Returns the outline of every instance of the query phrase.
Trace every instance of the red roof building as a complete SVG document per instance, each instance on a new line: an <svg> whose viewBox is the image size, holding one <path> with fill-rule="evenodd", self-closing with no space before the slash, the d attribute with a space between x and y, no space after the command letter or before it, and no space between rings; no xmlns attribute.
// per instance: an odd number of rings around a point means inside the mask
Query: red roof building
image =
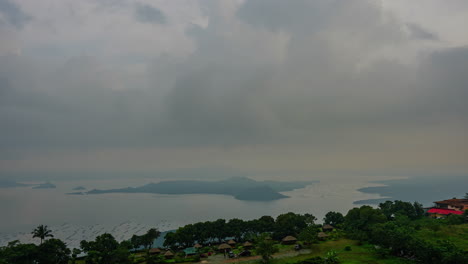
<svg viewBox="0 0 468 264"><path fill-rule="evenodd" d="M468 210L468 199L450 199L446 200L433 202L435 203L437 208L451 209L455 210L460 211Z"/></svg>
<svg viewBox="0 0 468 264"><path fill-rule="evenodd" d="M435 203L435 207L429 209L427 212L431 217L438 218L442 218L452 214L455 215L463 215L464 211L468 209L468 199L448 199L450 200L437 201L433 203Z"/></svg>
<svg viewBox="0 0 468 264"><path fill-rule="evenodd" d="M453 214L458 215L462 215L463 213L462 211L458 211L450 209L442 209L436 208L432 208L430 209L426 212L431 214L448 215Z"/></svg>

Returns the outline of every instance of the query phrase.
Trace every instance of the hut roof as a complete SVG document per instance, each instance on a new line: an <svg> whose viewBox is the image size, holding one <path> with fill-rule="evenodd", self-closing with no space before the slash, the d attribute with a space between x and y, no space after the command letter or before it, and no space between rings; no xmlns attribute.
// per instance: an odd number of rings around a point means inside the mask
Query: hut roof
<svg viewBox="0 0 468 264"><path fill-rule="evenodd" d="M333 229L334 227L332 225L326 224L325 225L324 224L322 228L325 229Z"/></svg>
<svg viewBox="0 0 468 264"><path fill-rule="evenodd" d="M153 248L149 250L149 253L161 253L161 250L158 248Z"/></svg>
<svg viewBox="0 0 468 264"><path fill-rule="evenodd" d="M231 246L225 243L224 243L218 246L219 251L220 250L225 249L231 249Z"/></svg>
<svg viewBox="0 0 468 264"><path fill-rule="evenodd" d="M329 236L327 234L323 232L319 232L317 236L320 238L324 238Z"/></svg>
<svg viewBox="0 0 468 264"><path fill-rule="evenodd" d="M251 242L247 241L242 245L245 247L253 246L253 244Z"/></svg>
<svg viewBox="0 0 468 264"><path fill-rule="evenodd" d="M169 250L165 252L164 256L173 256L174 254L170 251Z"/></svg>
<svg viewBox="0 0 468 264"><path fill-rule="evenodd" d="M297 240L295 237L291 236L287 236L281 240L284 242L294 241L298 241Z"/></svg>
<svg viewBox="0 0 468 264"><path fill-rule="evenodd" d="M233 244L237 244L235 243L237 242L232 239L228 241L227 244L232 245Z"/></svg>
<svg viewBox="0 0 468 264"><path fill-rule="evenodd" d="M201 245L198 243L197 242L194 246L194 248L200 248L203 246Z"/></svg>

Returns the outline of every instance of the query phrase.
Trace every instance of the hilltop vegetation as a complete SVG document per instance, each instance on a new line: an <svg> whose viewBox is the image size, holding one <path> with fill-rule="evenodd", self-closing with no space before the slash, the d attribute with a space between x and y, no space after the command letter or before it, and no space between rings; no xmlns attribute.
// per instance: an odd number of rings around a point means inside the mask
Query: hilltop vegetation
<svg viewBox="0 0 468 264"><path fill-rule="evenodd" d="M431 219L424 216L424 212L420 204L397 201L388 201L375 208L365 206L351 209L345 216L338 212L328 212L323 220L325 223L335 225L333 231L322 232L322 226L315 223L317 219L311 214L284 213L276 217L266 216L251 220L233 219L202 222L186 225L166 235L163 252L170 252L167 256L149 254L153 242L161 233L156 229L150 229L145 235L133 236L130 240L118 242L111 234L102 234L93 241L82 241L79 249L70 250L60 239L49 238L54 234L45 226L39 226L32 234L41 240L40 245L30 244L22 244L17 241L10 242L7 246L0 248L0 263L31 264L57 263L100 264L114 263L135 264L197 262L205 256L224 264L223 255L227 252L218 250L218 245L231 238L238 242L229 247L230 256L241 255L252 255L252 257L238 258L235 262L269 262L273 264L319 264L348 263L400 264L413 263L442 264L468 264L468 211L463 215L452 215L444 219ZM196 242L201 246L195 250L195 255L189 255L181 249L193 247ZM285 236L295 236L292 240L293 244L280 243ZM242 243L249 240L253 244L251 248ZM213 256L217 252L221 254Z"/></svg>

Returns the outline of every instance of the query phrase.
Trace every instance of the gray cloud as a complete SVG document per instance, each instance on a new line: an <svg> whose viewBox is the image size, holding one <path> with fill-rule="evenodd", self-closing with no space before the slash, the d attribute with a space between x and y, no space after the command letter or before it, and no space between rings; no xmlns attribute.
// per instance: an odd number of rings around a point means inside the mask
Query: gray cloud
<svg viewBox="0 0 468 264"><path fill-rule="evenodd" d="M31 20L31 16L23 12L21 8L15 3L8 0L0 0L0 12L4 17L7 21L10 24L14 26L19 29L21 29L27 22Z"/></svg>
<svg viewBox="0 0 468 264"><path fill-rule="evenodd" d="M157 8L150 6L152 5L144 4L136 4L135 7L135 18L140 22L144 23L161 24L165 24L167 20L166 17L162 11Z"/></svg>
<svg viewBox="0 0 468 264"><path fill-rule="evenodd" d="M261 26L274 30L289 30L299 27L303 30L307 30L308 31L321 28L327 24L321 23L328 18L326 16L332 12L337 1L314 1L314 3L302 0L289 2L278 0L274 0L272 1L247 1L238 11L238 16L248 22L254 25ZM312 23L313 27L309 27Z"/></svg>
<svg viewBox="0 0 468 264"><path fill-rule="evenodd" d="M106 69L99 60L88 57L74 57L63 65L45 70L39 65L20 56L0 57L0 124L4 127L0 141L1 151L45 149L80 149L158 147L228 147L289 144L306 146L319 153L350 148L358 150L370 149L377 152L382 148L412 147L408 142L419 141L414 136L426 131L437 130L443 124L450 131L458 131L467 126L468 109L463 101L467 96L468 80L464 71L468 68L468 47L442 48L424 55L414 63L402 63L392 57L377 56L388 49L403 50L415 40L402 31L402 24L394 19L381 20L380 8L365 1L295 1L290 5L283 1L247 1L236 13L235 22L216 14L216 3L213 8L207 27L195 26L186 33L193 39L196 48L187 58L177 59L167 55L155 58L147 74L136 78L131 74ZM451 133L435 134L430 140L446 139ZM458 135L447 140L463 141ZM448 119L456 123L451 127L445 123ZM116 89L116 85L123 85L125 89ZM396 136L388 140L388 133Z"/></svg>
<svg viewBox="0 0 468 264"><path fill-rule="evenodd" d="M420 26L416 24L406 24L407 27L412 37L417 38L415 39L432 40L439 40L438 36L435 34L428 31Z"/></svg>

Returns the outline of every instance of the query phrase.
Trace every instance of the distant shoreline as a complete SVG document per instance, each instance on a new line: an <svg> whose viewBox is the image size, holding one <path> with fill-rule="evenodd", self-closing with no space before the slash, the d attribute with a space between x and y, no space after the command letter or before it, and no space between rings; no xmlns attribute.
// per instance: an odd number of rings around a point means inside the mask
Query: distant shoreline
<svg viewBox="0 0 468 264"><path fill-rule="evenodd" d="M354 201L353 204L358 205L368 204L371 205L377 205L382 202L390 200L416 201L421 203L426 206L431 205L433 201L446 199L448 197L461 197L466 193L468 185L468 177L456 176L441 176L439 177L415 177L404 179L379 181L373 182L375 183L384 184L384 186L377 186L361 188L357 191L368 194L378 194L384 198L367 199Z"/></svg>

